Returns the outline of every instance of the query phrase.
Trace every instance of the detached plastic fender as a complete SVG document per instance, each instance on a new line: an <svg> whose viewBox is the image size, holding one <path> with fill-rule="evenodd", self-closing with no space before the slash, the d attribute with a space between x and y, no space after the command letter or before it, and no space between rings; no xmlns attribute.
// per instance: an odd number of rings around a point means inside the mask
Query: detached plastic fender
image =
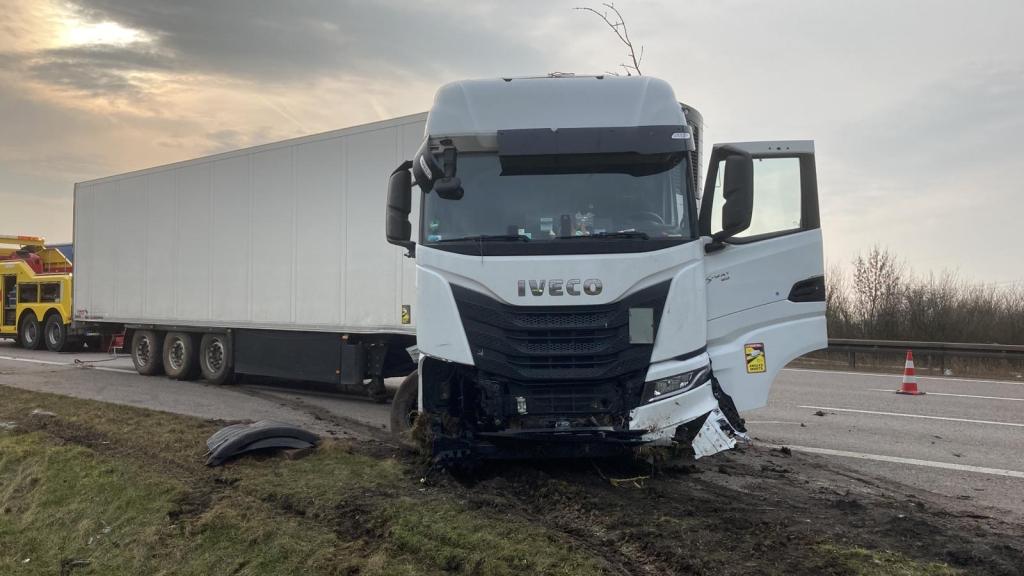
<svg viewBox="0 0 1024 576"><path fill-rule="evenodd" d="M296 426L281 422L264 420L249 424L238 424L225 427L213 434L207 441L208 448L206 466L217 466L229 459L248 451L277 448L289 448L294 449L309 448L318 444L319 439L317 435Z"/></svg>

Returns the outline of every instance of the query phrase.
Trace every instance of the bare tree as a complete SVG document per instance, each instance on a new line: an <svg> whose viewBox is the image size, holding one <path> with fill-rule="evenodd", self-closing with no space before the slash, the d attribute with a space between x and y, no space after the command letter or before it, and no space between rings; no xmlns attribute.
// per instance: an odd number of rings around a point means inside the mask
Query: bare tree
<svg viewBox="0 0 1024 576"><path fill-rule="evenodd" d="M830 334L836 337L855 337L858 335L850 333L850 327L855 324L850 295L849 282L843 268L835 263L828 267L826 274L826 313Z"/></svg>
<svg viewBox="0 0 1024 576"><path fill-rule="evenodd" d="M1010 282L1000 285L967 280L949 271L918 276L887 248L875 246L867 253L852 260L852 274L847 274L837 266L830 267L826 276L828 334L832 337L960 342L979 342L1009 344L1024 344L1024 282Z"/></svg>
<svg viewBox="0 0 1024 576"><path fill-rule="evenodd" d="M854 261L853 288L858 312L863 322L863 329L865 333L873 334L875 338L894 338L900 319L900 311L905 283L903 263L887 250L876 245L868 252L867 256L858 256Z"/></svg>
<svg viewBox="0 0 1024 576"><path fill-rule="evenodd" d="M618 38L628 49L628 54L631 64L627 63L619 64L625 71L627 76L632 76L634 71L638 76L642 74L640 67L644 54L644 48L641 44L638 56L630 37L626 24L620 12L612 2L601 4L608 10L600 11L591 7L577 7L573 9L592 13L599 17L608 25ZM610 10L613 16L609 15Z"/></svg>

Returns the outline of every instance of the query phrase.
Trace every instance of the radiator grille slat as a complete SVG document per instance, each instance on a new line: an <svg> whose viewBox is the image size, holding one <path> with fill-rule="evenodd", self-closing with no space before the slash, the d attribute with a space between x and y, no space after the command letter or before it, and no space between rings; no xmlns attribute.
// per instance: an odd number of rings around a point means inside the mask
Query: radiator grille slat
<svg viewBox="0 0 1024 576"><path fill-rule="evenodd" d="M632 294L610 304L555 307L512 306L459 286L451 286L476 366L482 371L525 382L542 380L549 382L610 379L645 369L649 362L653 346L649 344L629 344L629 308L654 308L655 331L660 320L670 282L663 282Z"/></svg>

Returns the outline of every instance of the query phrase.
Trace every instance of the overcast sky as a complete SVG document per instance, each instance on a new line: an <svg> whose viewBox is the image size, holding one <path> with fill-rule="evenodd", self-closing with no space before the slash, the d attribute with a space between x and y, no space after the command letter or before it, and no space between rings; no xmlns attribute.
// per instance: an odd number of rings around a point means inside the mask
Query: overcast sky
<svg viewBox="0 0 1024 576"><path fill-rule="evenodd" d="M551 72L599 73L615 69L627 56L608 30L595 16L571 10L584 0L495 2L226 1L182 0L0 0L0 233L38 233L58 242L72 239L72 183L145 167L426 110L438 85L461 78L543 74ZM679 98L701 110L707 123L706 143L742 140L816 139L826 260L843 264L875 243L890 247L919 271L950 269L972 279L1003 283L1024 282L1024 138L1024 1L1006 1L619 0L634 39L645 46L644 73L669 80Z"/></svg>

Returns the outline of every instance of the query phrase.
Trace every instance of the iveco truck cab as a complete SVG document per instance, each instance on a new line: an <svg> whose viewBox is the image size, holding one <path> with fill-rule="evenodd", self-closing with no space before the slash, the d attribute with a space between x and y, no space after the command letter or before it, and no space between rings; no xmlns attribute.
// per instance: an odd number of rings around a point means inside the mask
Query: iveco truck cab
<svg viewBox="0 0 1024 576"><path fill-rule="evenodd" d="M390 176L386 224L388 242L405 247L416 262L418 371L405 380L395 399L392 426L422 428L436 458L590 455L645 444L688 443L698 457L731 448L746 432L740 413L766 404L773 379L782 367L801 354L826 346L823 260L812 141L769 141L717 144L712 148L702 194L700 178L702 124L698 112L679 102L668 83L651 77L565 76L463 81L442 86L429 113L423 147Z"/></svg>

